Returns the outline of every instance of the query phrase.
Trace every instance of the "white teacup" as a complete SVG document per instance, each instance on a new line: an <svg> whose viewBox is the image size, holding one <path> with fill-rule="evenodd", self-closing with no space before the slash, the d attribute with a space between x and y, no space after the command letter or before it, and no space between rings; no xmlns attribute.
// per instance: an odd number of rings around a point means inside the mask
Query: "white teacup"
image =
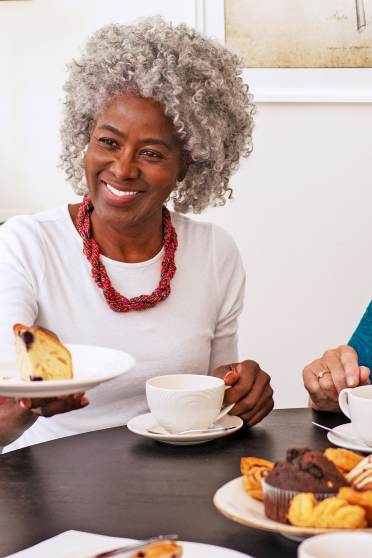
<svg viewBox="0 0 372 558"><path fill-rule="evenodd" d="M301 543L298 549L298 558L348 558L352 557L359 558L370 558L372 554L372 535L365 533L352 533L332 533L315 536L307 539Z"/></svg>
<svg viewBox="0 0 372 558"><path fill-rule="evenodd" d="M229 412L234 405L222 406L226 387L222 379L211 376L198 374L175 374L153 377L146 382L146 393L148 405L151 412L161 426L170 433L175 433L191 429L207 429Z"/></svg>
<svg viewBox="0 0 372 558"><path fill-rule="evenodd" d="M353 388L347 388L341 391L339 395L339 405L343 413L350 419L355 430L359 436L368 446L372 446L372 385L366 385Z"/></svg>

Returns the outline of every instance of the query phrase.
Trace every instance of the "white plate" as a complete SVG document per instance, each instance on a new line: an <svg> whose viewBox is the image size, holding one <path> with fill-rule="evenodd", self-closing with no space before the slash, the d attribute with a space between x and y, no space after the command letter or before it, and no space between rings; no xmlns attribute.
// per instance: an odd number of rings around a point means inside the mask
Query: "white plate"
<svg viewBox="0 0 372 558"><path fill-rule="evenodd" d="M128 422L127 426L130 431L143 436L172 445L191 445L204 443L214 439L220 438L232 434L241 428L243 424L243 420L239 417L235 416L227 415L218 421L215 426L235 427L230 430L207 433L192 433L180 435L168 434L156 421L150 412L133 418ZM163 434L152 434L147 431L148 427L150 429L155 429L163 432Z"/></svg>
<svg viewBox="0 0 372 558"><path fill-rule="evenodd" d="M360 437L354 429L352 423L347 423L338 426L332 429L332 432L328 432L327 435L328 440L335 445L352 450L367 453L372 453L372 447L368 446L362 442L359 444L358 442L354 443L350 441L350 442L336 435L338 433L343 434L349 437L358 439Z"/></svg>
<svg viewBox="0 0 372 558"><path fill-rule="evenodd" d="M289 538L296 540L300 540L306 537L322 533L329 533L338 529L328 529L297 527L288 524L284 524L271 520L265 516L263 503L250 497L244 489L241 476L222 486L214 495L214 504L221 513L230 519L238 523L261 530L279 533ZM372 528L367 529L353 530L351 532L372 532ZM351 531L343 529L342 532Z"/></svg>
<svg viewBox="0 0 372 558"><path fill-rule="evenodd" d="M0 354L0 395L11 397L35 398L56 397L88 390L103 382L113 379L132 368L135 363L134 358L128 354L114 349L85 345L65 344L71 353L74 378L69 380L27 382L21 379L16 364L14 352L7 351ZM10 375L11 379L2 379Z"/></svg>
<svg viewBox="0 0 372 558"><path fill-rule="evenodd" d="M82 558L113 549L126 544L135 543L136 541L132 539L117 538L72 530L67 531L27 549L8 556L10 558ZM252 558L251 556L226 548L194 542L180 541L184 551L183 558Z"/></svg>

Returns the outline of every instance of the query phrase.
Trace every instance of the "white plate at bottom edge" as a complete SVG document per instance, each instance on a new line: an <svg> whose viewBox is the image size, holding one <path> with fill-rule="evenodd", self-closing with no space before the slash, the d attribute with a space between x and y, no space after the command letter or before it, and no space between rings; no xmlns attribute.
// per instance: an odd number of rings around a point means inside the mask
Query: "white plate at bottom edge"
<svg viewBox="0 0 372 558"><path fill-rule="evenodd" d="M327 437L329 441L333 444L350 450L357 451L365 453L372 453L372 448L363 443L364 442L358 443L358 434L354 429L352 423L346 423L333 428L332 431L327 433ZM357 439L354 443L338 436L337 435L338 432L348 437Z"/></svg>
<svg viewBox="0 0 372 558"><path fill-rule="evenodd" d="M70 530L42 542L34 546L11 555L6 558L52 558L86 558L97 553L108 551L119 546L137 542L133 539L128 539L99 535L85 532ZM222 547L200 543L179 541L182 546L184 551L183 558L252 558L250 555L244 554L237 551Z"/></svg>
<svg viewBox="0 0 372 558"><path fill-rule="evenodd" d="M164 434L154 434L147 431L147 429L163 429L157 424L156 420L151 413L146 413L135 417L129 420L126 427L133 433L164 443L175 445L191 445L204 443L209 441L215 439L230 435L240 429L243 424L243 420L239 417L230 415L226 415L217 422L215 426L233 427L231 429L223 431L199 433L191 433L182 435L170 434L164 430Z"/></svg>
<svg viewBox="0 0 372 558"><path fill-rule="evenodd" d="M287 524L283 524L272 520L265 516L263 503L250 497L244 489L241 476L227 483L218 489L214 496L213 502L216 507L223 515L236 522L256 529L278 533L294 540L300 540L313 535L337 531L348 532L365 532L372 533L372 528L366 529L355 529L351 530L341 529L310 528L298 527Z"/></svg>

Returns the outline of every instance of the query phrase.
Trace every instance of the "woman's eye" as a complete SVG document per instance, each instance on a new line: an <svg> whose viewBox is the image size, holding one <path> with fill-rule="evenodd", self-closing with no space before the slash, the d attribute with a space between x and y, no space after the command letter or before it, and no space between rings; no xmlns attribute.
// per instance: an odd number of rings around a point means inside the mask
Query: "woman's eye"
<svg viewBox="0 0 372 558"><path fill-rule="evenodd" d="M97 139L99 143L101 143L111 148L115 148L119 147L117 142L113 139L108 137L99 137L95 139Z"/></svg>
<svg viewBox="0 0 372 558"><path fill-rule="evenodd" d="M152 150L148 150L146 149L147 150L142 150L141 153L147 157L148 157L152 159L162 159L164 158L162 154L158 152Z"/></svg>

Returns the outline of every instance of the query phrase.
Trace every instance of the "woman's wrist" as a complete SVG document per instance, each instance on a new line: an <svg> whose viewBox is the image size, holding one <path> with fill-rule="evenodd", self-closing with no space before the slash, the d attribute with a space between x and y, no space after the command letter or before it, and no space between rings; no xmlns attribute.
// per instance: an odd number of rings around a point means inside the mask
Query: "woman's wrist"
<svg viewBox="0 0 372 558"><path fill-rule="evenodd" d="M3 447L9 444L21 436L25 430L27 430L36 421L38 417L28 409L23 408L17 400L12 398L2 399L0 407L0 424L2 425L0 429L0 447Z"/></svg>

